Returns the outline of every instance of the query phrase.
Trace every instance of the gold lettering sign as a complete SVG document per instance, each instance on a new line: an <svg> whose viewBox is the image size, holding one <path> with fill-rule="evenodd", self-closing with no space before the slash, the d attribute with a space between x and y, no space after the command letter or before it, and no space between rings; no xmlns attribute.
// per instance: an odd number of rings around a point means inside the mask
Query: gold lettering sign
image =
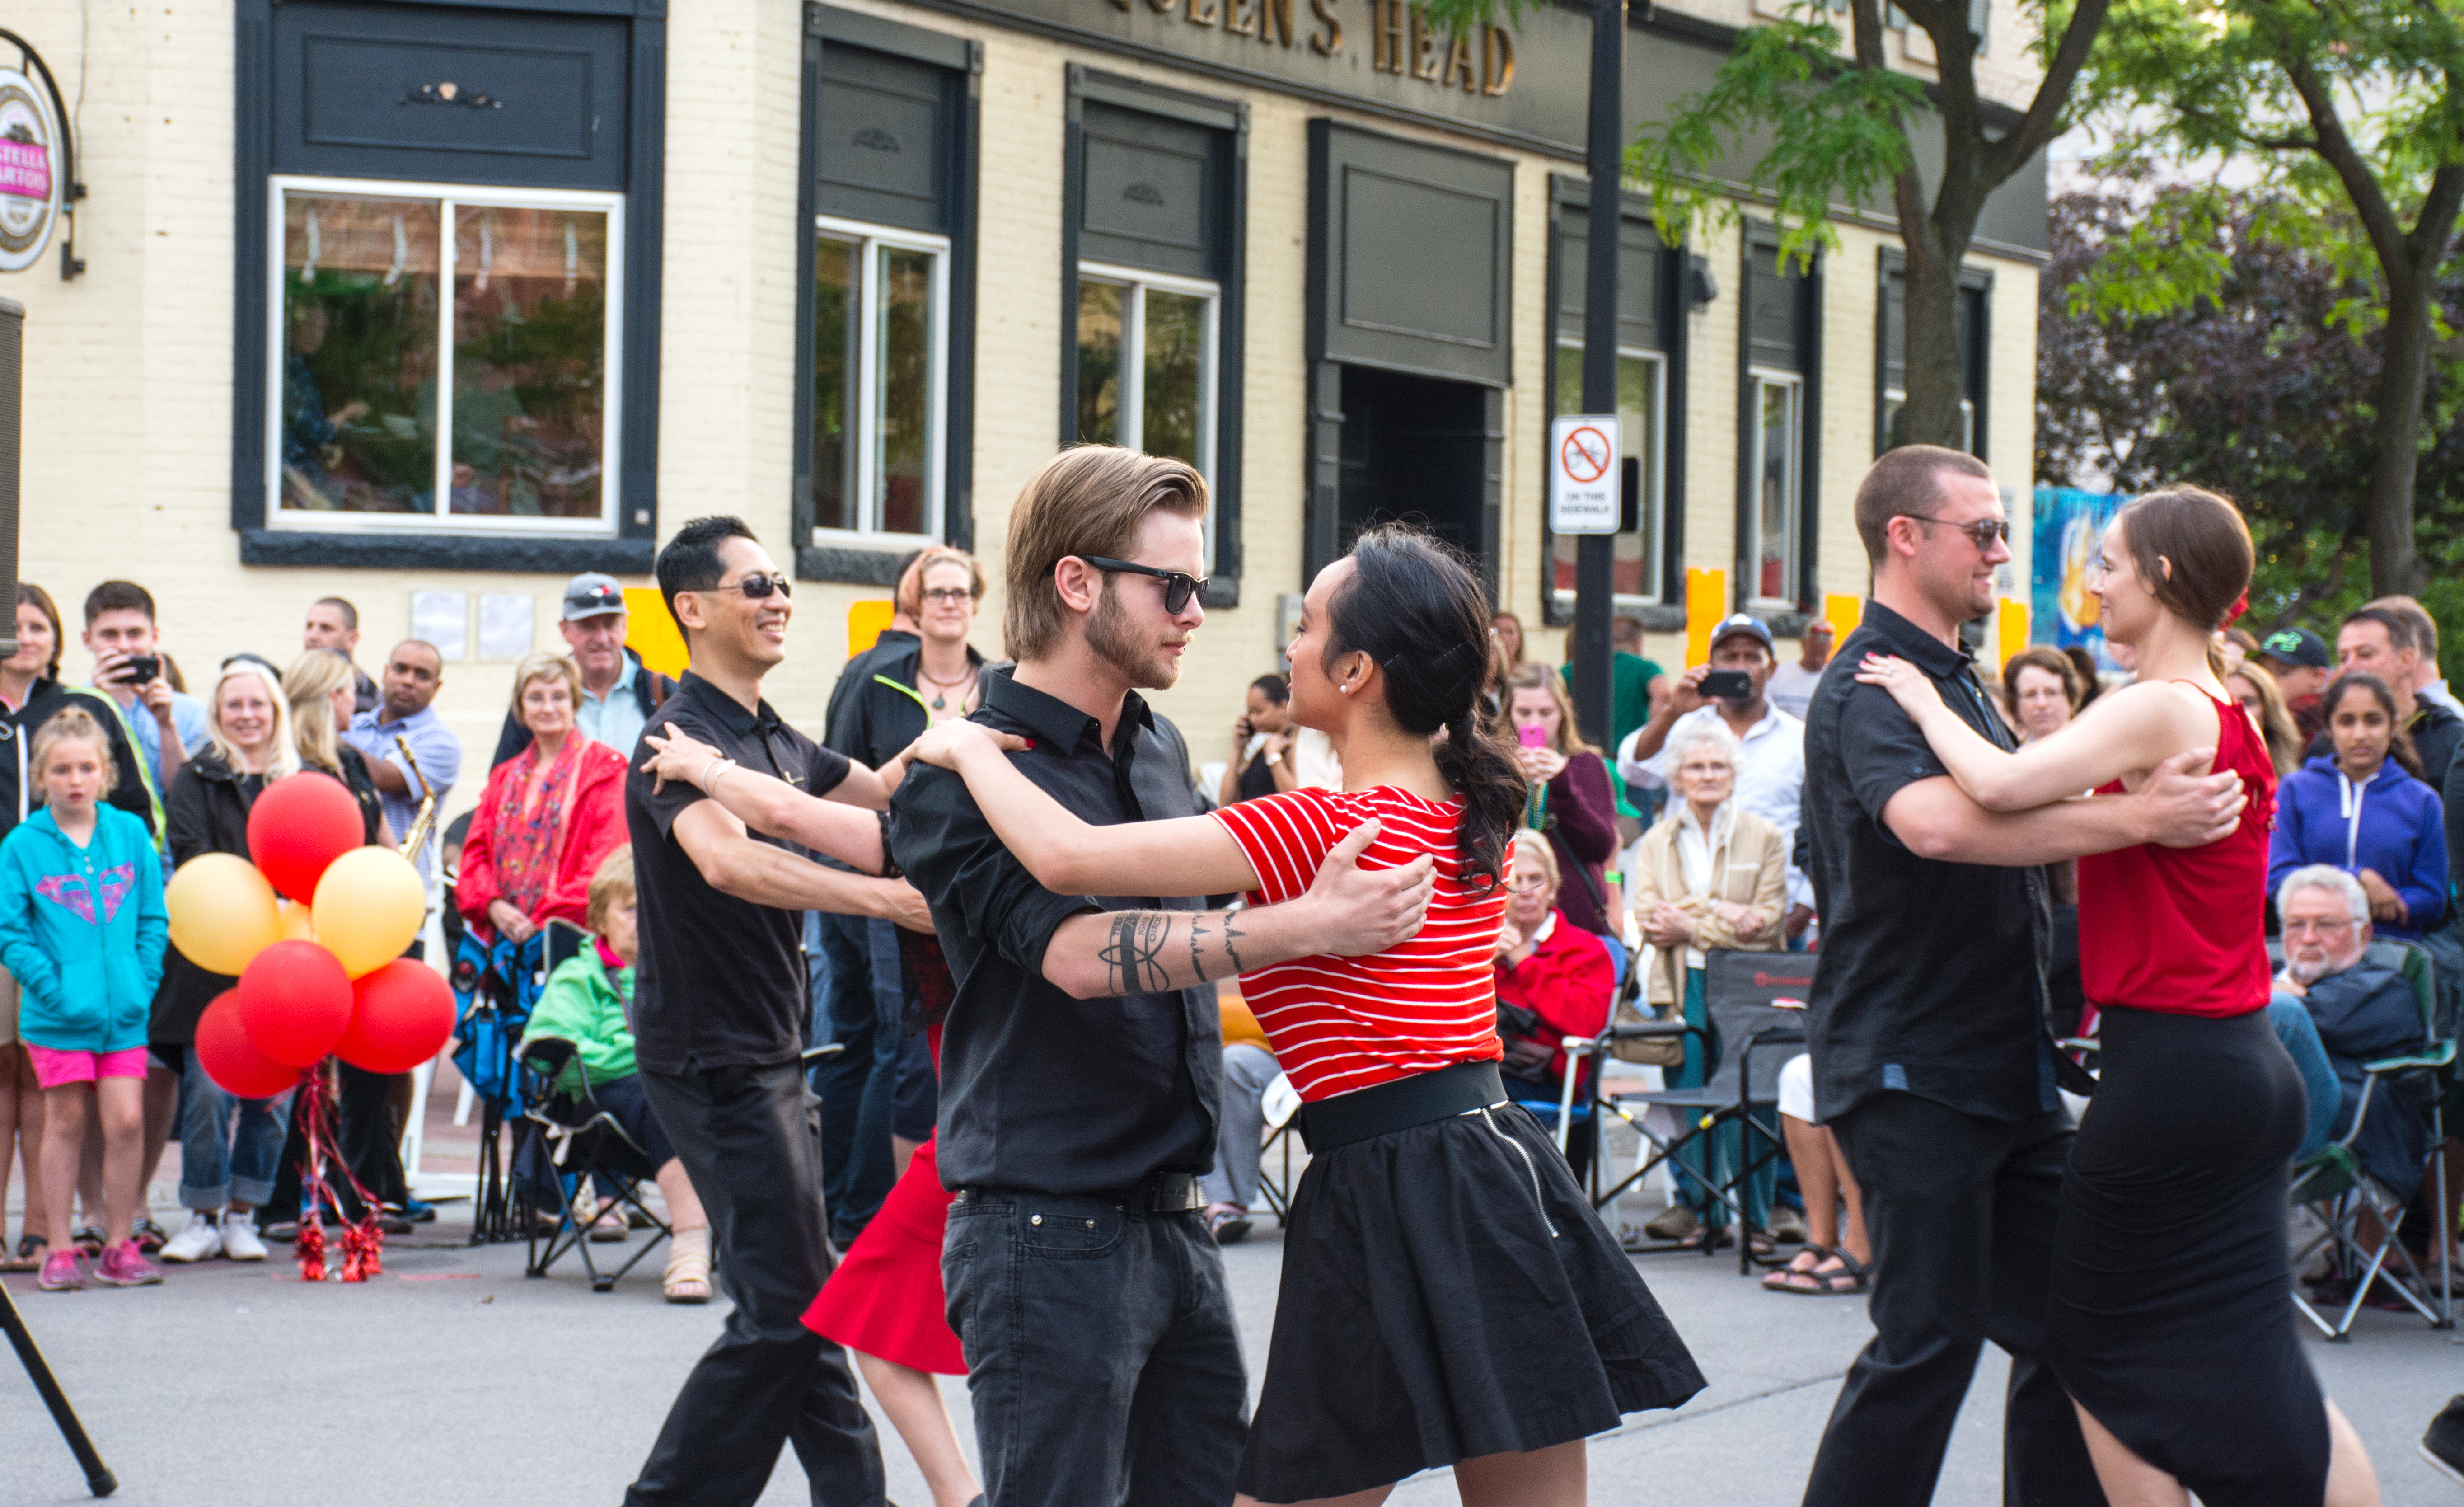
<svg viewBox="0 0 2464 1507"><path fill-rule="evenodd" d="M1368 0L1373 71L1417 79L1437 88L1499 97L1510 88L1515 67L1512 34L1498 25L1480 28L1477 49L1472 34L1456 35L1433 25L1421 6L1403 0ZM1260 43L1288 50L1296 45L1294 0L1188 0L1185 24L1221 29L1228 34L1257 38ZM1308 46L1317 56L1335 57L1344 51L1346 34L1336 0L1308 0L1314 24L1307 33ZM1147 9L1162 17L1179 9L1180 0L1146 0ZM1133 13L1135 0L1109 0L1115 10Z"/></svg>

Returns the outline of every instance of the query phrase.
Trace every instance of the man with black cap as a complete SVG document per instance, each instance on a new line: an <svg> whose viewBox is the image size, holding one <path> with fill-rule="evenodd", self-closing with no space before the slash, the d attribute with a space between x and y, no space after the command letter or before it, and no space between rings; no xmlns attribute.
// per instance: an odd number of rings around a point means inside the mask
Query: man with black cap
<svg viewBox="0 0 2464 1507"><path fill-rule="evenodd" d="M559 627L583 676L583 694L575 709L576 727L585 736L622 751L634 748L651 715L674 689L675 681L649 670L626 645L629 620L622 587L612 576L594 571L574 576L565 587ZM492 764L500 764L528 747L532 735L517 717L508 714Z"/></svg>
<svg viewBox="0 0 2464 1507"><path fill-rule="evenodd" d="M2325 642L2312 631L2297 627L2272 632L2261 642L2258 653L2262 665L2275 676L2305 743L2319 734L2322 725L2318 709L2320 695L2333 668L2333 657Z"/></svg>

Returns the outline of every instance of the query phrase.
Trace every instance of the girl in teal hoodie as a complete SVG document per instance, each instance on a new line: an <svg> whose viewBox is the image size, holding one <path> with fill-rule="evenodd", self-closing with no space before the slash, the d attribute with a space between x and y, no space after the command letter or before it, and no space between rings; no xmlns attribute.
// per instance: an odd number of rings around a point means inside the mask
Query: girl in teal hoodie
<svg viewBox="0 0 2464 1507"><path fill-rule="evenodd" d="M114 781L112 747L92 714L71 707L48 720L33 738L30 762L46 804L0 842L0 963L21 985L19 1029L46 1098L42 1159L50 1229L67 1230L90 1099L101 1115L109 1244L92 1275L109 1286L159 1283L162 1272L143 1255L129 1233L142 1206L143 1100L150 1005L162 973L167 932L162 875L151 835L143 820L98 801ZM75 1245L50 1252L38 1281L46 1292L82 1287L87 1275Z"/></svg>

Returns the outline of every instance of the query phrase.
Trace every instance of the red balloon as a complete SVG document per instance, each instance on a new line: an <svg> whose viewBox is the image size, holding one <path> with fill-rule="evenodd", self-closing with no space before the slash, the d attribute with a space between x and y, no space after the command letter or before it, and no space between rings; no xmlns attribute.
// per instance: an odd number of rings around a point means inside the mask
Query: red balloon
<svg viewBox="0 0 2464 1507"><path fill-rule="evenodd" d="M363 845L365 829L357 800L341 781L319 771L306 770L266 786L250 809L247 831L250 853L255 864L278 893L302 904L312 903L317 883L335 857Z"/></svg>
<svg viewBox="0 0 2464 1507"><path fill-rule="evenodd" d="M227 1092L242 1098L270 1098L297 1085L302 1070L275 1061L262 1053L249 1038L241 1021L236 989L223 991L210 1002L197 1023L192 1050L210 1079Z"/></svg>
<svg viewBox="0 0 2464 1507"><path fill-rule="evenodd" d="M327 949L310 941L287 940L267 946L245 967L236 988L238 1015L250 1040L267 1058L303 1068L314 1064L332 1052L349 1025L353 1008L352 984L342 964Z"/></svg>
<svg viewBox="0 0 2464 1507"><path fill-rule="evenodd" d="M349 1026L333 1051L346 1062L369 1072L386 1074L407 1072L433 1058L453 1031L457 1006L451 985L429 965L412 959L397 959L352 982L355 1008Z"/></svg>

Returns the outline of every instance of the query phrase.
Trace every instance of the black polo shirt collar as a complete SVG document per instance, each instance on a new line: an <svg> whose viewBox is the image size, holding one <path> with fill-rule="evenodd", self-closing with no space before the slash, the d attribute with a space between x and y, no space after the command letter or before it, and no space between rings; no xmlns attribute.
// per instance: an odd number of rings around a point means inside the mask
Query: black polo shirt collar
<svg viewBox="0 0 2464 1507"><path fill-rule="evenodd" d="M758 701L755 709L748 710L736 698L689 669L678 683L678 693L691 695L737 738L748 738L758 734L765 739L784 725L780 717L765 699Z"/></svg>
<svg viewBox="0 0 2464 1507"><path fill-rule="evenodd" d="M1963 673L1973 674L1974 658L1964 647L1956 648L1921 629L1901 614L1870 598L1863 610L1862 624L1886 639L1900 656L1909 660L1936 679L1948 678Z"/></svg>
<svg viewBox="0 0 2464 1507"><path fill-rule="evenodd" d="M1065 700L1021 683L1008 674L984 676L982 703L1027 726L1036 737L1071 751L1103 752L1102 728L1099 720ZM1127 693L1117 726L1151 731L1155 725L1152 710L1135 691Z"/></svg>

